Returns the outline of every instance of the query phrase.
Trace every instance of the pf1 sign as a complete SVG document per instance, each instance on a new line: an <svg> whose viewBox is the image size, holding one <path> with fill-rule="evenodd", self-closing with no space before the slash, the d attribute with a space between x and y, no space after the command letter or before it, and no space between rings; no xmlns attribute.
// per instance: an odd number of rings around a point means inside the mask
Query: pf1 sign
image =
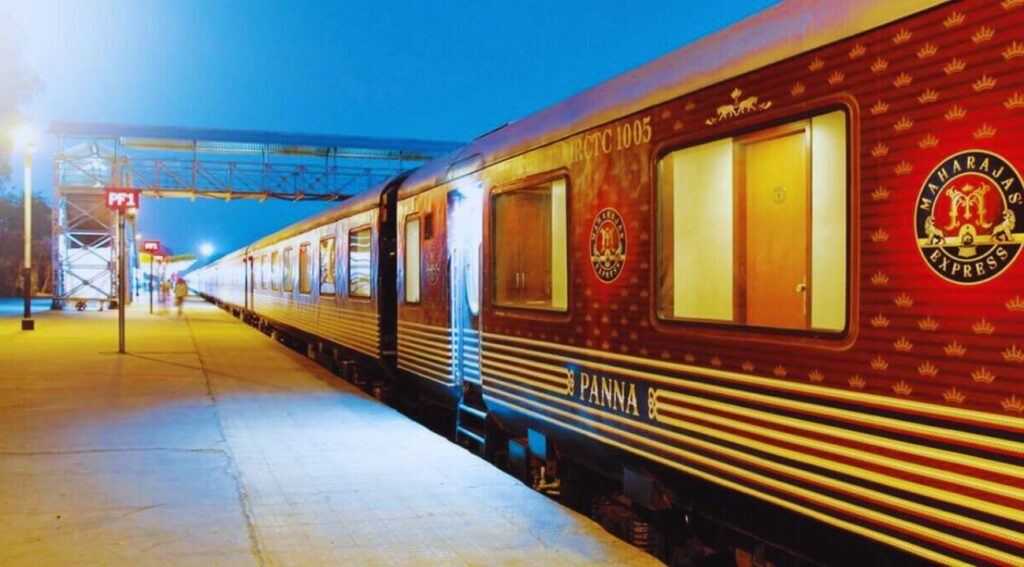
<svg viewBox="0 0 1024 567"><path fill-rule="evenodd" d="M143 251L151 254L160 251L160 241L148 240L143 242Z"/></svg>
<svg viewBox="0 0 1024 567"><path fill-rule="evenodd" d="M140 191L136 189L112 188L106 189L106 203L108 210L125 211L129 209L138 209L140 205Z"/></svg>

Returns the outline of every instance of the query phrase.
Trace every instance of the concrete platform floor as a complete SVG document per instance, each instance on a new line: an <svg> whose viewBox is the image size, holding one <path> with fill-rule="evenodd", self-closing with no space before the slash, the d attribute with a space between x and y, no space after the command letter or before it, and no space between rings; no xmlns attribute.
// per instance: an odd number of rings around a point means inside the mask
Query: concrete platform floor
<svg viewBox="0 0 1024 567"><path fill-rule="evenodd" d="M0 565L655 565L655 560L607 534L597 524L561 506L329 374L325 370L207 304L190 302L186 318L147 315L140 301L128 317L128 355L117 355L116 313L41 312L34 332L20 332L18 316L0 318Z"/></svg>

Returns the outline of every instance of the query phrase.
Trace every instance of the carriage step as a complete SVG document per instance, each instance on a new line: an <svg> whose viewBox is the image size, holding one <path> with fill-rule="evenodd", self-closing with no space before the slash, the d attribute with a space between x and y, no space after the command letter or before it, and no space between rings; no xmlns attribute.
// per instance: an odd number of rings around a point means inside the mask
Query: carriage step
<svg viewBox="0 0 1024 567"><path fill-rule="evenodd" d="M480 445L481 449L485 443L485 438L484 436L469 429L460 425L456 427L456 432L457 436L467 437L467 438L471 439Z"/></svg>
<svg viewBox="0 0 1024 567"><path fill-rule="evenodd" d="M479 409L468 405L464 403L460 403L458 407L459 412L469 414L481 420L486 420L487 414L485 410Z"/></svg>

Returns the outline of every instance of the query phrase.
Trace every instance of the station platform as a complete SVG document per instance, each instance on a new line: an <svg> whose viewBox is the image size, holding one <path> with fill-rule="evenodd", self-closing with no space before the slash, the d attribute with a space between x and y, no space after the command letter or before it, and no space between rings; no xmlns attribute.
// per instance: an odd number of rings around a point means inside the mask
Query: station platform
<svg viewBox="0 0 1024 567"><path fill-rule="evenodd" d="M19 315L0 317L0 543L0 565L657 565L655 559L608 534L593 521L565 508L346 383L320 367L206 303L189 301L185 316L149 315L142 299L128 312L127 355L117 355L117 312L39 312L36 332L20 332Z"/></svg>

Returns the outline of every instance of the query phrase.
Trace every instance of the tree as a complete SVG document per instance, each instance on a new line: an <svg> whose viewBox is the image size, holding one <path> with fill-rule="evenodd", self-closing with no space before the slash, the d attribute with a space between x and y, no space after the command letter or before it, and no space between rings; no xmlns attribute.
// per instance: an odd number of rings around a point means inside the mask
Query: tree
<svg viewBox="0 0 1024 567"><path fill-rule="evenodd" d="M8 194L0 194L0 297L21 295L23 280L22 273L24 226L23 198ZM44 199L34 196L32 208L32 240L33 290L50 290L52 244L51 209Z"/></svg>

